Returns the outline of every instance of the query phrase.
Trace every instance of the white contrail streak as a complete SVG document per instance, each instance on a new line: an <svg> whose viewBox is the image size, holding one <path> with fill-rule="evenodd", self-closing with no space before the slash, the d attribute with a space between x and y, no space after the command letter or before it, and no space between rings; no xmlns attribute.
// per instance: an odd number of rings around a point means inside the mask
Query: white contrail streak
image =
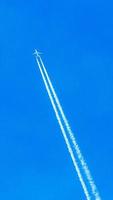
<svg viewBox="0 0 113 200"><path fill-rule="evenodd" d="M65 125L68 132L71 140L73 144L79 159L82 167L86 176L88 181L91 188L92 193L95 197L96 200L101 200L101 198L97 189L96 184L95 184L89 169L83 156L77 143L73 133L66 117L63 110L59 100L56 93L54 88L52 84L46 69L40 56L39 55L40 61L42 66L46 77L52 93L55 101L56 101L57 106L60 112Z"/></svg>
<svg viewBox="0 0 113 200"><path fill-rule="evenodd" d="M40 71L42 76L42 78L44 82L47 92L51 102L53 108L57 119L61 130L63 136L66 144L67 146L67 148L70 154L71 158L73 162L73 164L77 173L81 184L85 195L87 200L91 200L91 198L88 191L85 183L82 176L79 168L77 163L72 149L68 139L64 128L60 118L59 114L57 110L57 108L54 102L54 99L53 98L50 90L45 77L43 73L42 69L37 57L36 56L36 60Z"/></svg>

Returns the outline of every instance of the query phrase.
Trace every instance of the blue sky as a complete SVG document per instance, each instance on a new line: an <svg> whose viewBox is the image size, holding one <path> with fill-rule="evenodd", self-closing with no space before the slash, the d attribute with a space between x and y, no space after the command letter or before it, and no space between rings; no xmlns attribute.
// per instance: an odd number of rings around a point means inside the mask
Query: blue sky
<svg viewBox="0 0 113 200"><path fill-rule="evenodd" d="M0 199L4 200L8 199L35 200L77 199L85 199L82 189L68 153L45 89L35 60L32 54L35 47L43 52L42 58L49 73L54 86L80 146L100 192L102 199L111 200L113 191L113 157L112 153L113 149L113 53L113 5L112 1L78 1L73 0L67 1L49 1L51 0L43 1L39 0L25 1L4 0L0 2L0 93L1 91L0 100Z"/></svg>

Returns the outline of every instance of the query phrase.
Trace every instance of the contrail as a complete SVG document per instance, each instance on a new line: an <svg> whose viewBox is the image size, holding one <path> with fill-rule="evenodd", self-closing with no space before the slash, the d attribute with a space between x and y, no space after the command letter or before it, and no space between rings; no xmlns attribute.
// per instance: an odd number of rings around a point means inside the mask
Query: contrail
<svg viewBox="0 0 113 200"><path fill-rule="evenodd" d="M54 111L58 122L63 136L66 144L67 146L67 148L70 154L71 158L73 162L73 164L78 176L83 189L85 195L87 200L91 200L91 198L88 191L85 183L82 176L79 168L77 163L72 149L66 134L65 130L61 121L60 116L57 110L57 108L54 102L54 99L53 98L50 90L45 77L42 70L41 66L37 57L36 56L36 60L40 71L42 76L42 78L44 82L46 89L52 105Z"/></svg>
<svg viewBox="0 0 113 200"><path fill-rule="evenodd" d="M55 101L60 112L65 125L68 132L71 140L78 156L80 162L88 181L91 188L92 193L94 196L96 200L101 200L101 198L97 189L96 184L95 184L89 169L83 156L77 143L73 133L66 117L63 110L61 105L54 88L52 84L46 69L40 56L39 57L40 61L44 71L46 77L52 93Z"/></svg>

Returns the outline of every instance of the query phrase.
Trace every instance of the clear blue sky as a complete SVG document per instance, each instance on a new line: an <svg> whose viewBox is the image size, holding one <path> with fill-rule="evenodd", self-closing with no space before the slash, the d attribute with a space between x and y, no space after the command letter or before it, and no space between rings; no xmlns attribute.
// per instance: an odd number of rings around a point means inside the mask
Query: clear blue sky
<svg viewBox="0 0 113 200"><path fill-rule="evenodd" d="M112 1L85 0L77 1L73 0L67 1L37 0L27 1L1 0L0 3L0 199L5 200L9 199L14 200L63 200L61 199L70 200L85 200L83 192L72 164L54 114L33 55L32 54L35 47L44 53L42 57L55 87L71 126L88 164L103 200L111 200L113 197L113 5Z"/></svg>

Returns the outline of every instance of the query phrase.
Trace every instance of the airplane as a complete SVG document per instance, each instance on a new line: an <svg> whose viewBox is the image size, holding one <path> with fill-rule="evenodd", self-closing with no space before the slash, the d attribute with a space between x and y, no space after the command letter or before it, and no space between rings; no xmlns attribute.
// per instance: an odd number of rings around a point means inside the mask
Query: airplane
<svg viewBox="0 0 113 200"><path fill-rule="evenodd" d="M40 54L43 54L35 49L34 53L32 54L35 55L38 57L40 57Z"/></svg>

